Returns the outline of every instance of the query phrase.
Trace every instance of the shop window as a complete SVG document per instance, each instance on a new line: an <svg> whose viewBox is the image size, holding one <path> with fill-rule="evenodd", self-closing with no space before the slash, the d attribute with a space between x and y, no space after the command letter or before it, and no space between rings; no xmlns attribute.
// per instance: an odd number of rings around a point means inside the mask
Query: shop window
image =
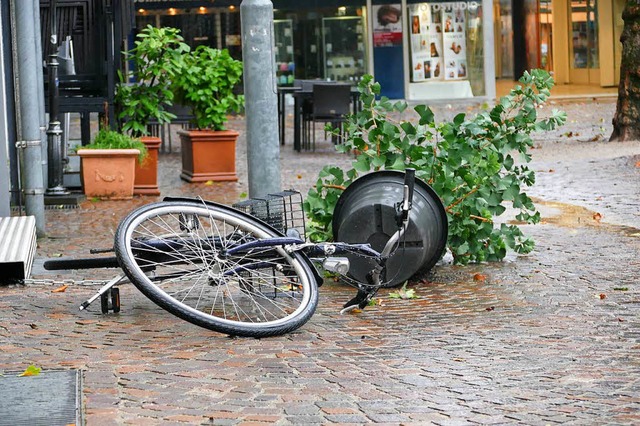
<svg viewBox="0 0 640 426"><path fill-rule="evenodd" d="M511 0L500 0L497 4L499 9L498 20L495 24L498 30L496 44L497 58L500 62L500 72L497 77L506 78L512 78L514 75L513 37L513 16Z"/></svg>
<svg viewBox="0 0 640 426"><path fill-rule="evenodd" d="M326 79L333 81L356 81L360 79L365 72L365 54L364 31L365 25L362 17L344 16L343 17L327 18L323 18L322 23L325 66L324 75Z"/></svg>
<svg viewBox="0 0 640 426"><path fill-rule="evenodd" d="M293 23L291 19L284 19L280 20L274 20L275 58L276 64L276 75L279 85L289 85L293 84L295 73L293 34Z"/></svg>
<svg viewBox="0 0 640 426"><path fill-rule="evenodd" d="M319 78L340 81L356 81L366 72L367 33L364 0L349 1L346 6L327 7L327 2L319 2L283 1L274 1L274 24L278 80L279 84L289 84L291 74L297 79L310 79ZM285 35L285 29L291 27L291 39ZM290 61L289 56L294 57ZM291 56L288 52L293 52Z"/></svg>
<svg viewBox="0 0 640 426"><path fill-rule="evenodd" d="M540 0L540 13L539 11L540 19L540 67L548 71L553 71L553 46L552 42L553 38L553 15L552 0Z"/></svg>
<svg viewBox="0 0 640 426"><path fill-rule="evenodd" d="M573 68L599 68L598 35L598 15L597 0L572 0L571 5L572 50L573 56Z"/></svg>
<svg viewBox="0 0 640 426"><path fill-rule="evenodd" d="M418 3L408 5L411 69L410 78L411 83L445 81L469 81L474 97L484 93L484 72L481 1L459 2L440 2Z"/></svg>

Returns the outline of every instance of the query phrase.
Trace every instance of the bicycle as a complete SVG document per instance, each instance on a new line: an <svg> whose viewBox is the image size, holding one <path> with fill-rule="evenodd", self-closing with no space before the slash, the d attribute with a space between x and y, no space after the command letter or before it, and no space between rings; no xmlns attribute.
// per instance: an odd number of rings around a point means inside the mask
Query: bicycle
<svg viewBox="0 0 640 426"><path fill-rule="evenodd" d="M118 285L128 279L147 297L162 308L182 319L205 328L234 336L263 337L285 334L300 327L310 319L318 305L318 289L324 281L315 265L320 264L326 270L340 275L358 290L357 294L343 306L342 313L358 308L363 310L379 290L387 284L386 262L402 244L412 207L416 171L409 169L405 173L401 199L395 206L395 232L379 252L367 244L306 242L295 228L277 230L274 226L246 212L209 201L182 198L170 198L143 206L131 212L119 223L114 242L115 258L50 260L44 263L46 269L69 269L117 266L125 273L108 282L91 298L80 306L81 311L100 297L103 312L111 310L118 312L120 308ZM373 261L373 266L363 281L348 276L350 265L349 255L363 256ZM281 220L282 216L276 212L273 216Z"/></svg>

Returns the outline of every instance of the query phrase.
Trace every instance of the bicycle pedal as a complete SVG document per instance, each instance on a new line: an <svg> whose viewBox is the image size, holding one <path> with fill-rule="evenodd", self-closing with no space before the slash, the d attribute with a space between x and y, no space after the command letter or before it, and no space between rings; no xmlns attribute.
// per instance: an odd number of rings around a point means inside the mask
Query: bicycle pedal
<svg viewBox="0 0 640 426"><path fill-rule="evenodd" d="M100 296L101 302L101 312L104 314L108 314L109 312L118 313L120 312L120 297L119 288L113 287L108 291L104 293Z"/></svg>

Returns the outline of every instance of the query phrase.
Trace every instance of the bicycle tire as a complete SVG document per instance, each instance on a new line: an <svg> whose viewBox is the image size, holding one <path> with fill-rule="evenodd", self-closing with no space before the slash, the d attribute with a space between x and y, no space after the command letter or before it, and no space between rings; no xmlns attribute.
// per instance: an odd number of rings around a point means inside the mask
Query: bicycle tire
<svg viewBox="0 0 640 426"><path fill-rule="evenodd" d="M44 269L49 270L65 270L86 269L109 268L119 268L119 263L116 256L112 256L110 257L82 258L71 258L49 259L44 262Z"/></svg>
<svg viewBox="0 0 640 426"><path fill-rule="evenodd" d="M314 314L318 301L317 283L310 267L300 253L286 253L283 247L267 247L250 249L241 253L227 254L224 250L250 240L280 237L279 233L268 225L251 216L219 204L184 201L172 201L149 204L133 211L119 224L115 237L115 252L121 267L133 284L152 301L169 312L193 324L229 335L249 337L264 337L284 334L301 327Z"/></svg>

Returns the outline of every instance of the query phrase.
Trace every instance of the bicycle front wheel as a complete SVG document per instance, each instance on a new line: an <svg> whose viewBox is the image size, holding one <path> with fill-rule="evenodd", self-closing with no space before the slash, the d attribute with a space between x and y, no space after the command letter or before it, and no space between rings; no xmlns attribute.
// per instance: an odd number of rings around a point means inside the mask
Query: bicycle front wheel
<svg viewBox="0 0 640 426"><path fill-rule="evenodd" d="M228 250L244 243L278 237L278 233L259 220L223 205L185 201L171 201L146 205L132 212L120 224L115 235L115 252L123 271L142 293L167 311L191 323L216 331L236 336L263 337L283 334L301 327L314 313L318 300L317 284L307 261L298 253L287 253L282 246L255 247L230 254Z"/></svg>

